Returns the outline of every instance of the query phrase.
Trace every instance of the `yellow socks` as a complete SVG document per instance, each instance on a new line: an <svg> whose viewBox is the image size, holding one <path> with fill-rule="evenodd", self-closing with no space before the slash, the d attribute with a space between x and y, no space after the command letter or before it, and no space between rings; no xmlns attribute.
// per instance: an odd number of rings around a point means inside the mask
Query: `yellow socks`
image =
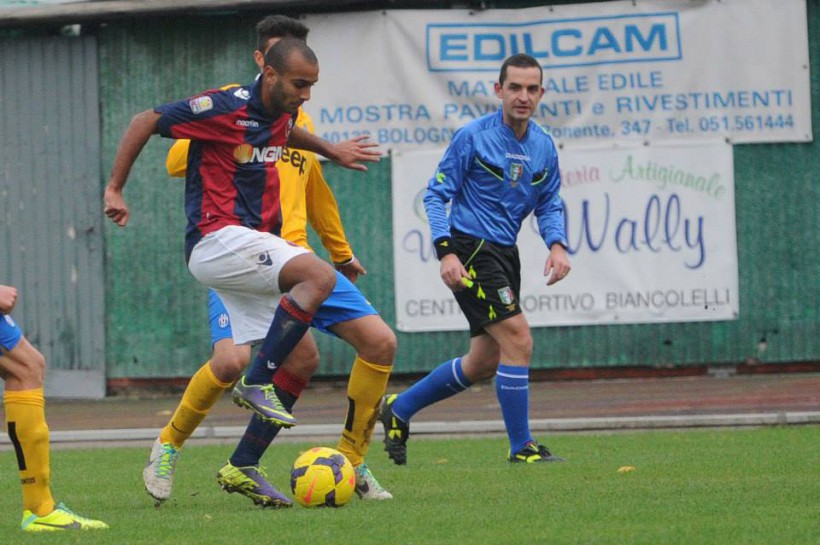
<svg viewBox="0 0 820 545"><path fill-rule="evenodd" d="M354 362L349 379L347 392L349 404L346 420L342 435L337 447L351 462L354 467L361 465L367 452L378 411L379 404L386 389L392 366L386 366L369 363L357 356Z"/></svg>
<svg viewBox="0 0 820 545"><path fill-rule="evenodd" d="M210 367L210 361L208 361L193 375L174 414L169 422L160 433L160 443L171 443L178 449L182 447L184 443L196 429L222 394L230 387L232 383L224 383L216 377Z"/></svg>
<svg viewBox="0 0 820 545"><path fill-rule="evenodd" d="M51 494L50 483L49 432L45 419L44 408L45 402L42 388L22 391L4 391L4 401L7 430L16 454L22 487L23 503L23 510L28 510L40 517L54 511L55 503Z"/></svg>

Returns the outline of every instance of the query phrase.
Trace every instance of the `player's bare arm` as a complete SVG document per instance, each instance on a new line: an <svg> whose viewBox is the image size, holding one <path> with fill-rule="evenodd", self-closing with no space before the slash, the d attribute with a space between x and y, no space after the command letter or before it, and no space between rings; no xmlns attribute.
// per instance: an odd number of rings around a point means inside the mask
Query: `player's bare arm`
<svg viewBox="0 0 820 545"><path fill-rule="evenodd" d="M302 149L320 154L340 165L353 170L367 171L367 167L361 162L379 162L383 153L374 149L379 145L369 141L367 135L361 135L352 139L333 144L299 127L293 127L288 140L288 147Z"/></svg>
<svg viewBox="0 0 820 545"><path fill-rule="evenodd" d="M566 249L561 244L553 243L550 249L550 254L546 262L544 270L544 276L550 276L547 285L552 285L566 277L569 274L571 267Z"/></svg>
<svg viewBox="0 0 820 545"><path fill-rule="evenodd" d="M0 285L0 313L6 314L10 314L16 304L18 294L16 288L11 286Z"/></svg>
<svg viewBox="0 0 820 545"><path fill-rule="evenodd" d="M126 225L130 216L130 212L122 195L122 190L127 181L128 176L133 165L145 145L152 135L158 132L158 121L161 115L151 110L146 110L133 117L121 140L117 150L108 184L105 189L104 196L104 212L113 222L122 227Z"/></svg>

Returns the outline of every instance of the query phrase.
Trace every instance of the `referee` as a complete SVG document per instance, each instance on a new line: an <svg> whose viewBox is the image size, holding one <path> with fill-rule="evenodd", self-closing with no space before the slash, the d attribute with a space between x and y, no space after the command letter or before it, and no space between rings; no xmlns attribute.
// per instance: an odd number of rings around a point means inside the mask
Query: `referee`
<svg viewBox="0 0 820 545"><path fill-rule="evenodd" d="M541 235L549 251L544 270L548 286L563 279L570 271L565 230L563 202L559 196L560 178L557 151L551 137L531 119L544 92L542 69L536 59L523 53L505 59L494 89L502 108L467 124L455 134L427 188L424 203L440 265L440 278L452 291L469 324L471 339L468 353L443 363L402 393L384 396L379 416L385 428L385 449L396 464L405 464L410 418L419 410L467 389L473 383L495 377L496 390L510 444L507 460L512 463L528 463L562 461L532 437L529 425L529 369L533 343L530 329L520 305L520 263L516 241L524 219L534 211Z"/></svg>

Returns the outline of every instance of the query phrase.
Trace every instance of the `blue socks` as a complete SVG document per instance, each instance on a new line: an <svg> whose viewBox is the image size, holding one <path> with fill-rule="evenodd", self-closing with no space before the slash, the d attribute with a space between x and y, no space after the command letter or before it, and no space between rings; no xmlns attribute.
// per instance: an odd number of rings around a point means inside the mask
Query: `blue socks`
<svg viewBox="0 0 820 545"><path fill-rule="evenodd" d="M495 383L497 396L501 407L503 418L510 442L512 454L518 452L529 442L533 440L530 432L528 415L529 407L529 368L500 364L497 371Z"/></svg>
<svg viewBox="0 0 820 545"><path fill-rule="evenodd" d="M417 412L423 408L461 392L467 389L472 384L466 379L461 366L461 357L442 363L425 377L403 392L397 397L392 406L393 414L406 423Z"/></svg>
<svg viewBox="0 0 820 545"><path fill-rule="evenodd" d="M295 301L288 295L283 295L267 334L256 357L245 373L245 383L250 384L269 384L272 376L276 369L299 342L309 328L313 315L301 309Z"/></svg>
<svg viewBox="0 0 820 545"><path fill-rule="evenodd" d="M532 440L529 424L529 368L499 364L495 380L496 392L513 454L518 452ZM405 422L409 422L413 415L423 408L450 397L468 388L471 384L464 375L461 364L461 358L456 358L439 365L425 377L397 396L392 405L394 415Z"/></svg>

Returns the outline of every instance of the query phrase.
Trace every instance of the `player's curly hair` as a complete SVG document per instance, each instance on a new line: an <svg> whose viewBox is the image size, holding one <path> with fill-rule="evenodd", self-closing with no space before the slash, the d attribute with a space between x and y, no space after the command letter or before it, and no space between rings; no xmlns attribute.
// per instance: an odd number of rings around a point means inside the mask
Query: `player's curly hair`
<svg viewBox="0 0 820 545"><path fill-rule="evenodd" d="M306 41L309 30L306 26L297 20L283 15L272 15L263 19L256 25L257 49L264 53L268 42L273 38L280 38L291 37Z"/></svg>
<svg viewBox="0 0 820 545"><path fill-rule="evenodd" d="M520 53L511 56L506 59L502 65L499 76L499 84L503 86L505 80L507 75L507 68L510 66L521 68L538 67L541 73L541 78L543 81L543 70L539 62L533 57L527 54Z"/></svg>

